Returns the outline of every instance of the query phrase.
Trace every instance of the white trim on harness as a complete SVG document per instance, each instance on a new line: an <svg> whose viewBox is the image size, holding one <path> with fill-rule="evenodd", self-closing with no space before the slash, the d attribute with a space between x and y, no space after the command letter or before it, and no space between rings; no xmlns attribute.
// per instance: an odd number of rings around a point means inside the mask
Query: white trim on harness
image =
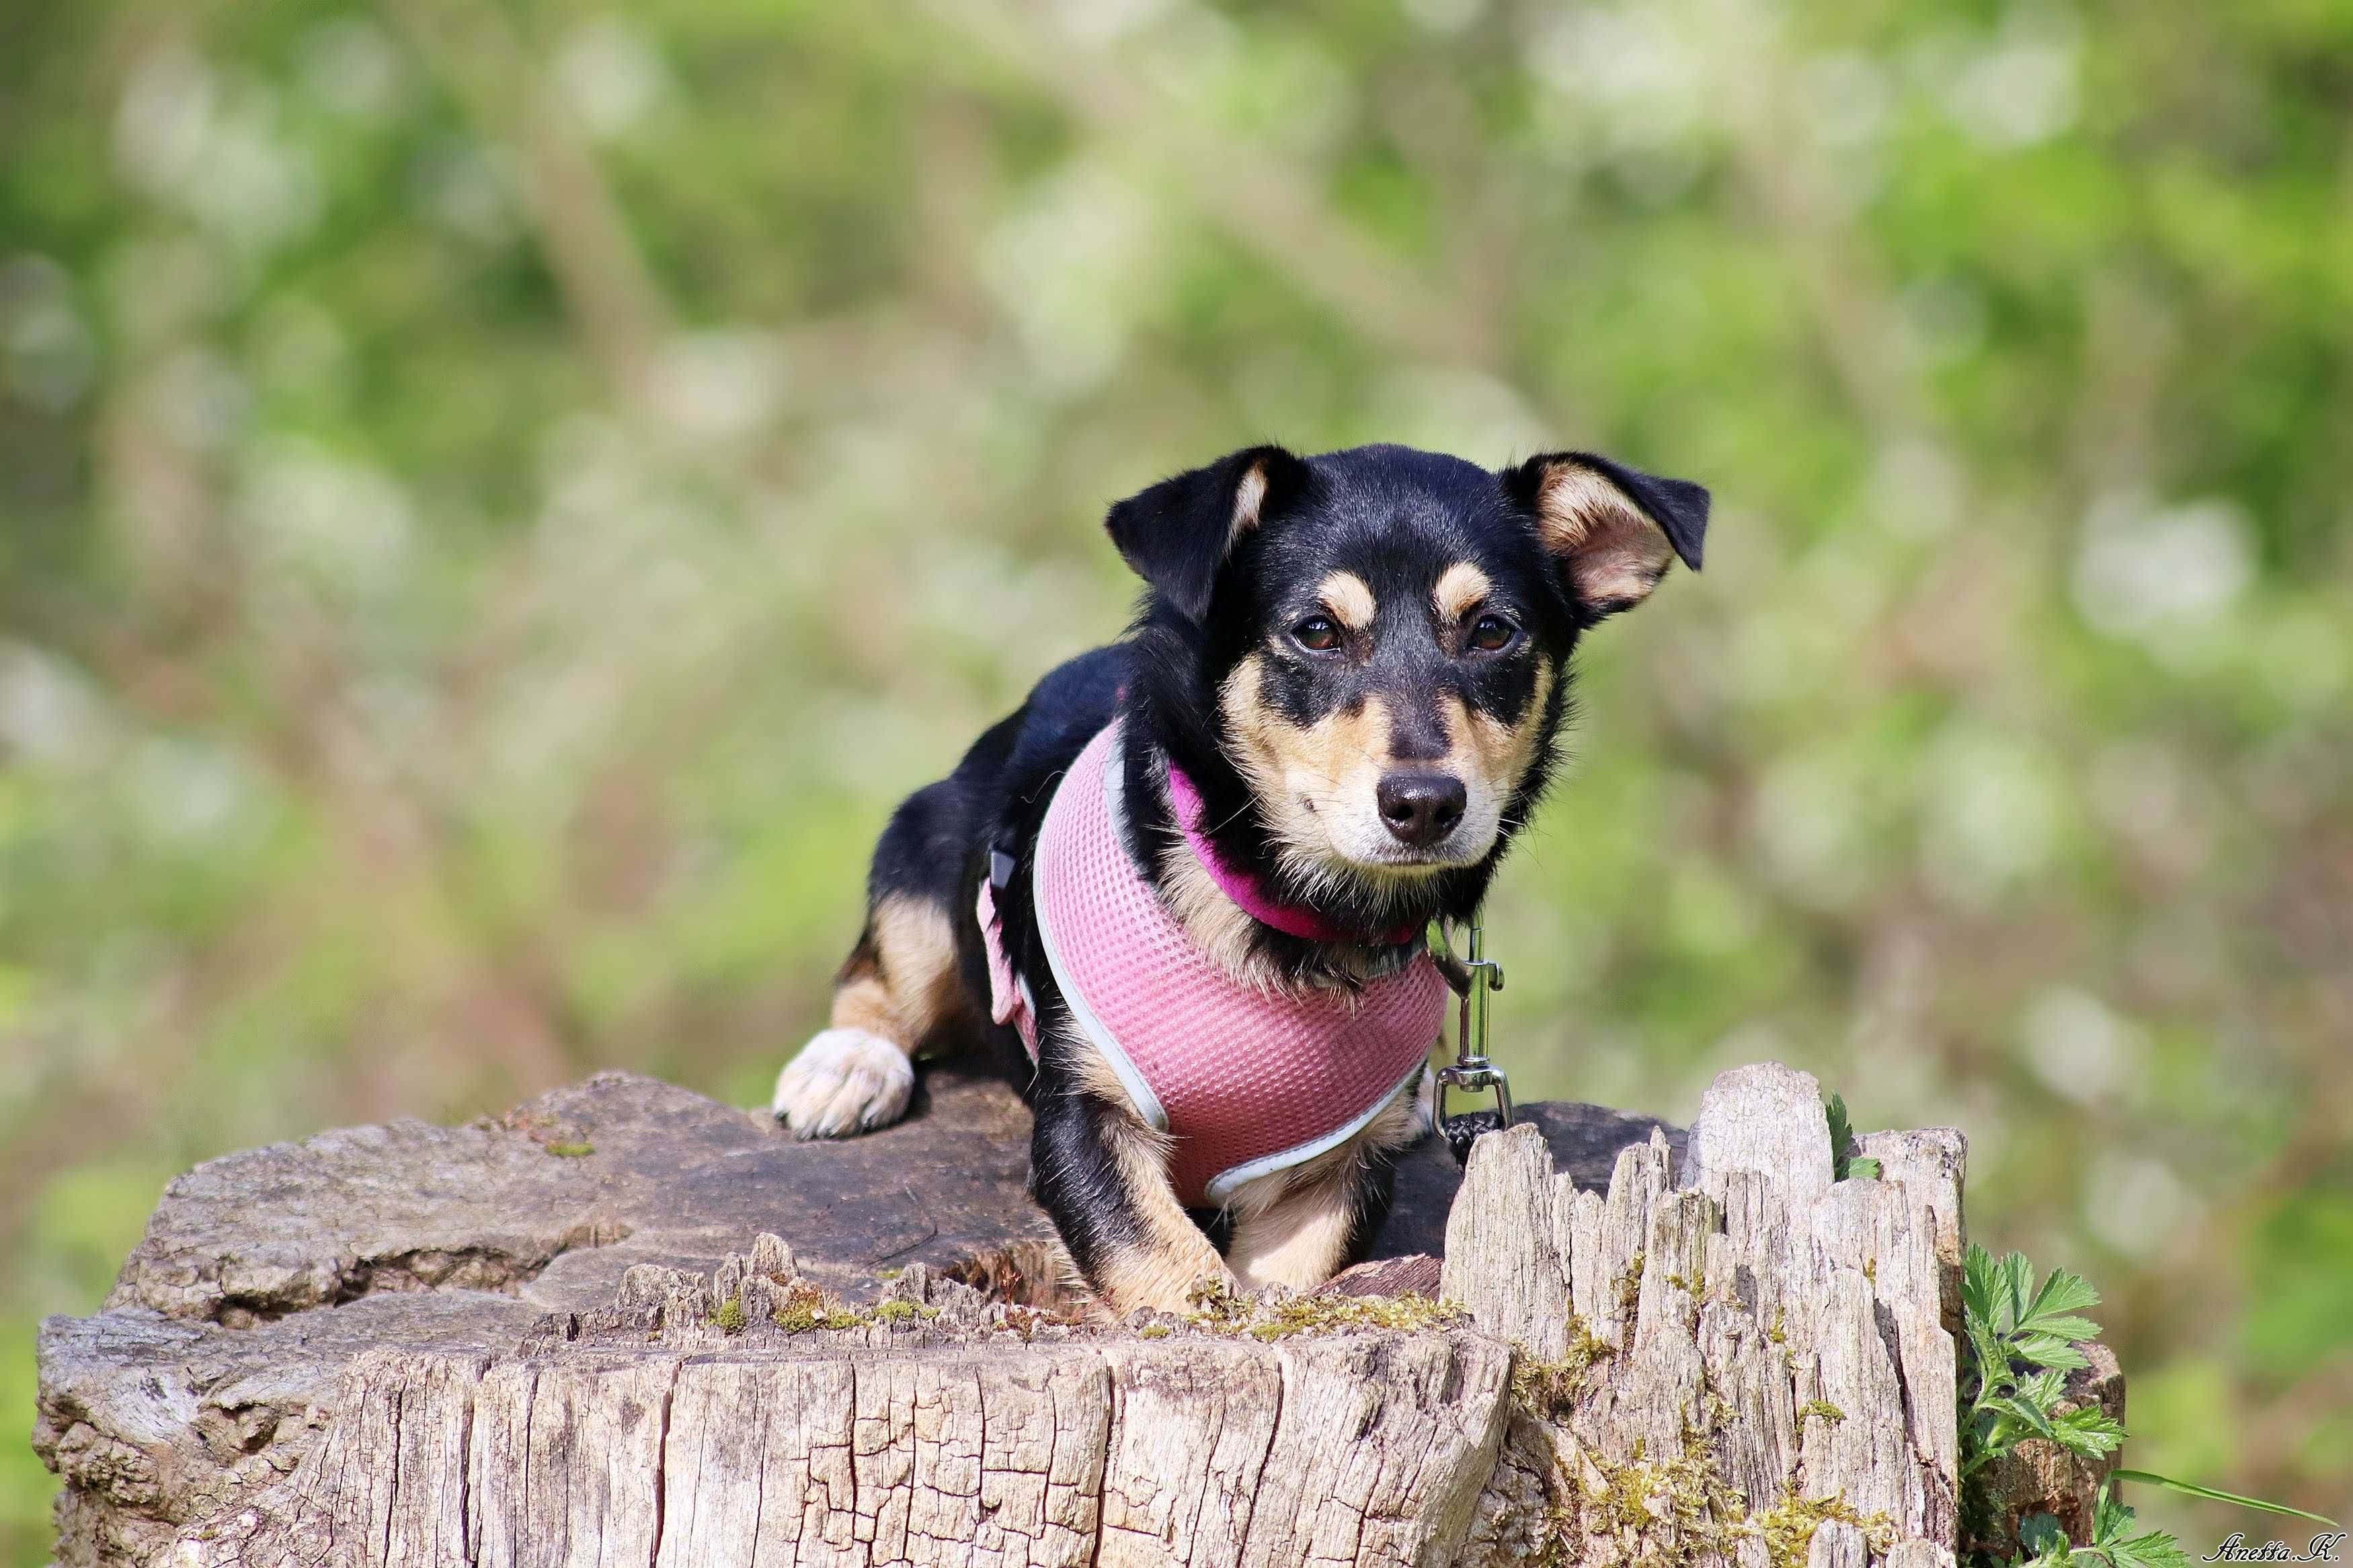
<svg viewBox="0 0 2353 1568"><path fill-rule="evenodd" d="M1229 1203L1239 1188L1249 1182L1305 1162L1342 1143L1360 1132L1428 1068L1426 1061L1410 1068L1402 1079L1355 1120L1317 1139L1243 1163L1221 1172L1204 1184L1205 1197L1220 1209Z"/></svg>

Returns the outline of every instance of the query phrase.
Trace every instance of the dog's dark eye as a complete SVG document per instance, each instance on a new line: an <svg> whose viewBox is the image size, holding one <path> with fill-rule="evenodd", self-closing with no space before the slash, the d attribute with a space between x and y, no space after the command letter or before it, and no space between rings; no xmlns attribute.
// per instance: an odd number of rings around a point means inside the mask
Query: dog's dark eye
<svg viewBox="0 0 2353 1568"><path fill-rule="evenodd" d="M1507 647L1516 635L1516 628L1508 621L1495 615L1482 615L1472 627L1469 641L1472 647L1482 651L1493 652Z"/></svg>
<svg viewBox="0 0 2353 1568"><path fill-rule="evenodd" d="M1317 616L1306 618L1293 626L1292 634L1301 646L1312 651L1321 652L1335 650L1341 645L1341 635L1337 625L1328 617Z"/></svg>

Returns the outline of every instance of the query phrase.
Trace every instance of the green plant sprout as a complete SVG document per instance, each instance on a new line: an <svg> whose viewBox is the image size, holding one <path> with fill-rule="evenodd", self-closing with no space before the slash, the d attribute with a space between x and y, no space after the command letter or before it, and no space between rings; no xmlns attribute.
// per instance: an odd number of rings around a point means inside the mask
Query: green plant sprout
<svg viewBox="0 0 2353 1568"><path fill-rule="evenodd" d="M2010 1452L2025 1438L2045 1439L2081 1458L2097 1460L2122 1446L2124 1427L2095 1406L2063 1409L2065 1373L2090 1364L2077 1342L2095 1340L2102 1331L2080 1310L2098 1303L2099 1294L2082 1278L2055 1268L2036 1289L2033 1268L2022 1254L2013 1252L1998 1261L1981 1247L1972 1247L1967 1259L1962 1290L1967 1340L1960 1381L1963 1479Z"/></svg>
<svg viewBox="0 0 2353 1568"><path fill-rule="evenodd" d="M1851 1155L1846 1152L1855 1144L1856 1138L1842 1095L1834 1093L1826 1105L1833 1164L1834 1181L1879 1179L1882 1173L1882 1163L1875 1158Z"/></svg>
<svg viewBox="0 0 2353 1568"><path fill-rule="evenodd" d="M2031 1516L2020 1524L2021 1554L2011 1561L2036 1568L2075 1568L2081 1559L2089 1559L2111 1568L2188 1568L2190 1560L2175 1537L2160 1530L2132 1533L2137 1512L2117 1500L2113 1481L2105 1486L2096 1506L2093 1542L2084 1545L2071 1544L2056 1519L2048 1513Z"/></svg>
<svg viewBox="0 0 2353 1568"><path fill-rule="evenodd" d="M1974 1245L1966 1258L1962 1291L1965 1324L1960 1357L1958 1409L1965 1542L1985 1542L1995 1534L1985 1487L1971 1484L1984 1469L2033 1438L2047 1441L2079 1458L2097 1460L2117 1450L2127 1436L2124 1426L2095 1406L2076 1406L2066 1397L2065 1373L2090 1364L2081 1346L2098 1338L2102 1329L2082 1311L2099 1303L2099 1294L2080 1277L2055 1268L2037 1286L2035 1269L2021 1253L1999 1258ZM2115 1482L2125 1480L2336 1526L2324 1516L2138 1470L2117 1469L2101 1490L2090 1542L2072 1543L2052 1514L2031 1515L2019 1525L2019 1551L2006 1561L2009 1568L2188 1568L2190 1560L2175 1537L2162 1531L2134 1531L2136 1511L2117 1499ZM1980 1545L1971 1557L1981 1567L2004 1562Z"/></svg>
<svg viewBox="0 0 2353 1568"><path fill-rule="evenodd" d="M1965 1260L1962 1291L1964 1331L1959 1352L1958 1411L1963 1538L1973 1568L2187 1568L2191 1561L2174 1536L2160 1530L2135 1532L2136 1512L2117 1497L2116 1482L2127 1481L2336 1527L2335 1521L2316 1513L2133 1469L2116 1468L2101 1489L2090 1542L2072 1543L2054 1515L2029 1515L2018 1527L2019 1550L2005 1561L1984 1545L1998 1535L1982 1472L2030 1440L2044 1440L2082 1459L2097 1461L2119 1450L2127 1435L2125 1426L2094 1405L2078 1405L2067 1397L2066 1374L2091 1364L2081 1346L2099 1339L2101 1325L2082 1314L2102 1299L2085 1279L2056 1268L2038 1283L2033 1265L2018 1251L1998 1258L1973 1245ZM1825 1104L1835 1181L1881 1178L1881 1162L1848 1153L1857 1141L1842 1095L1832 1094Z"/></svg>

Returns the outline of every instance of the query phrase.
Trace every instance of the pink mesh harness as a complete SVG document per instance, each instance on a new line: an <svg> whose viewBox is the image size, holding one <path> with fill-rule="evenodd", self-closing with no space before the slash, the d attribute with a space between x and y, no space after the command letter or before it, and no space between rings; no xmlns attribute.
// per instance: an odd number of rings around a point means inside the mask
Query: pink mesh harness
<svg viewBox="0 0 2353 1568"><path fill-rule="evenodd" d="M1172 1183L1187 1207L1221 1207L1246 1181L1308 1160L1360 1131L1421 1067L1439 1036L1447 986L1427 954L1355 992L1318 990L1297 995L1272 994L1232 978L1199 949L1133 863L1123 842L1121 726L1114 721L1082 751L1050 803L1035 854L1034 899L1042 947L1076 1026L1105 1057L1141 1117L1174 1138ZM1017 1026L1034 1060L1039 1047L1035 1007L1005 956L991 887L984 880L977 909L990 962L993 1017Z"/></svg>

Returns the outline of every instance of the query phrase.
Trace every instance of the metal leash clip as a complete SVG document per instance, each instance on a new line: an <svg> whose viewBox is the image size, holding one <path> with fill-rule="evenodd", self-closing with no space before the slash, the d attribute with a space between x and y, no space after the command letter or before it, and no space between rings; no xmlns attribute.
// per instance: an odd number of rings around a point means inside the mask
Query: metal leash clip
<svg viewBox="0 0 2353 1568"><path fill-rule="evenodd" d="M1432 921L1428 939L1431 955L1460 998L1456 1060L1436 1072L1436 1121L1459 1163L1466 1163L1472 1143L1482 1133L1511 1126L1514 1118L1506 1074L1486 1056L1489 994L1503 989L1504 975L1499 964L1484 956L1482 926L1475 919L1468 923L1467 953L1457 955L1442 921ZM1496 1109L1451 1114L1447 1108L1448 1090L1493 1091Z"/></svg>

